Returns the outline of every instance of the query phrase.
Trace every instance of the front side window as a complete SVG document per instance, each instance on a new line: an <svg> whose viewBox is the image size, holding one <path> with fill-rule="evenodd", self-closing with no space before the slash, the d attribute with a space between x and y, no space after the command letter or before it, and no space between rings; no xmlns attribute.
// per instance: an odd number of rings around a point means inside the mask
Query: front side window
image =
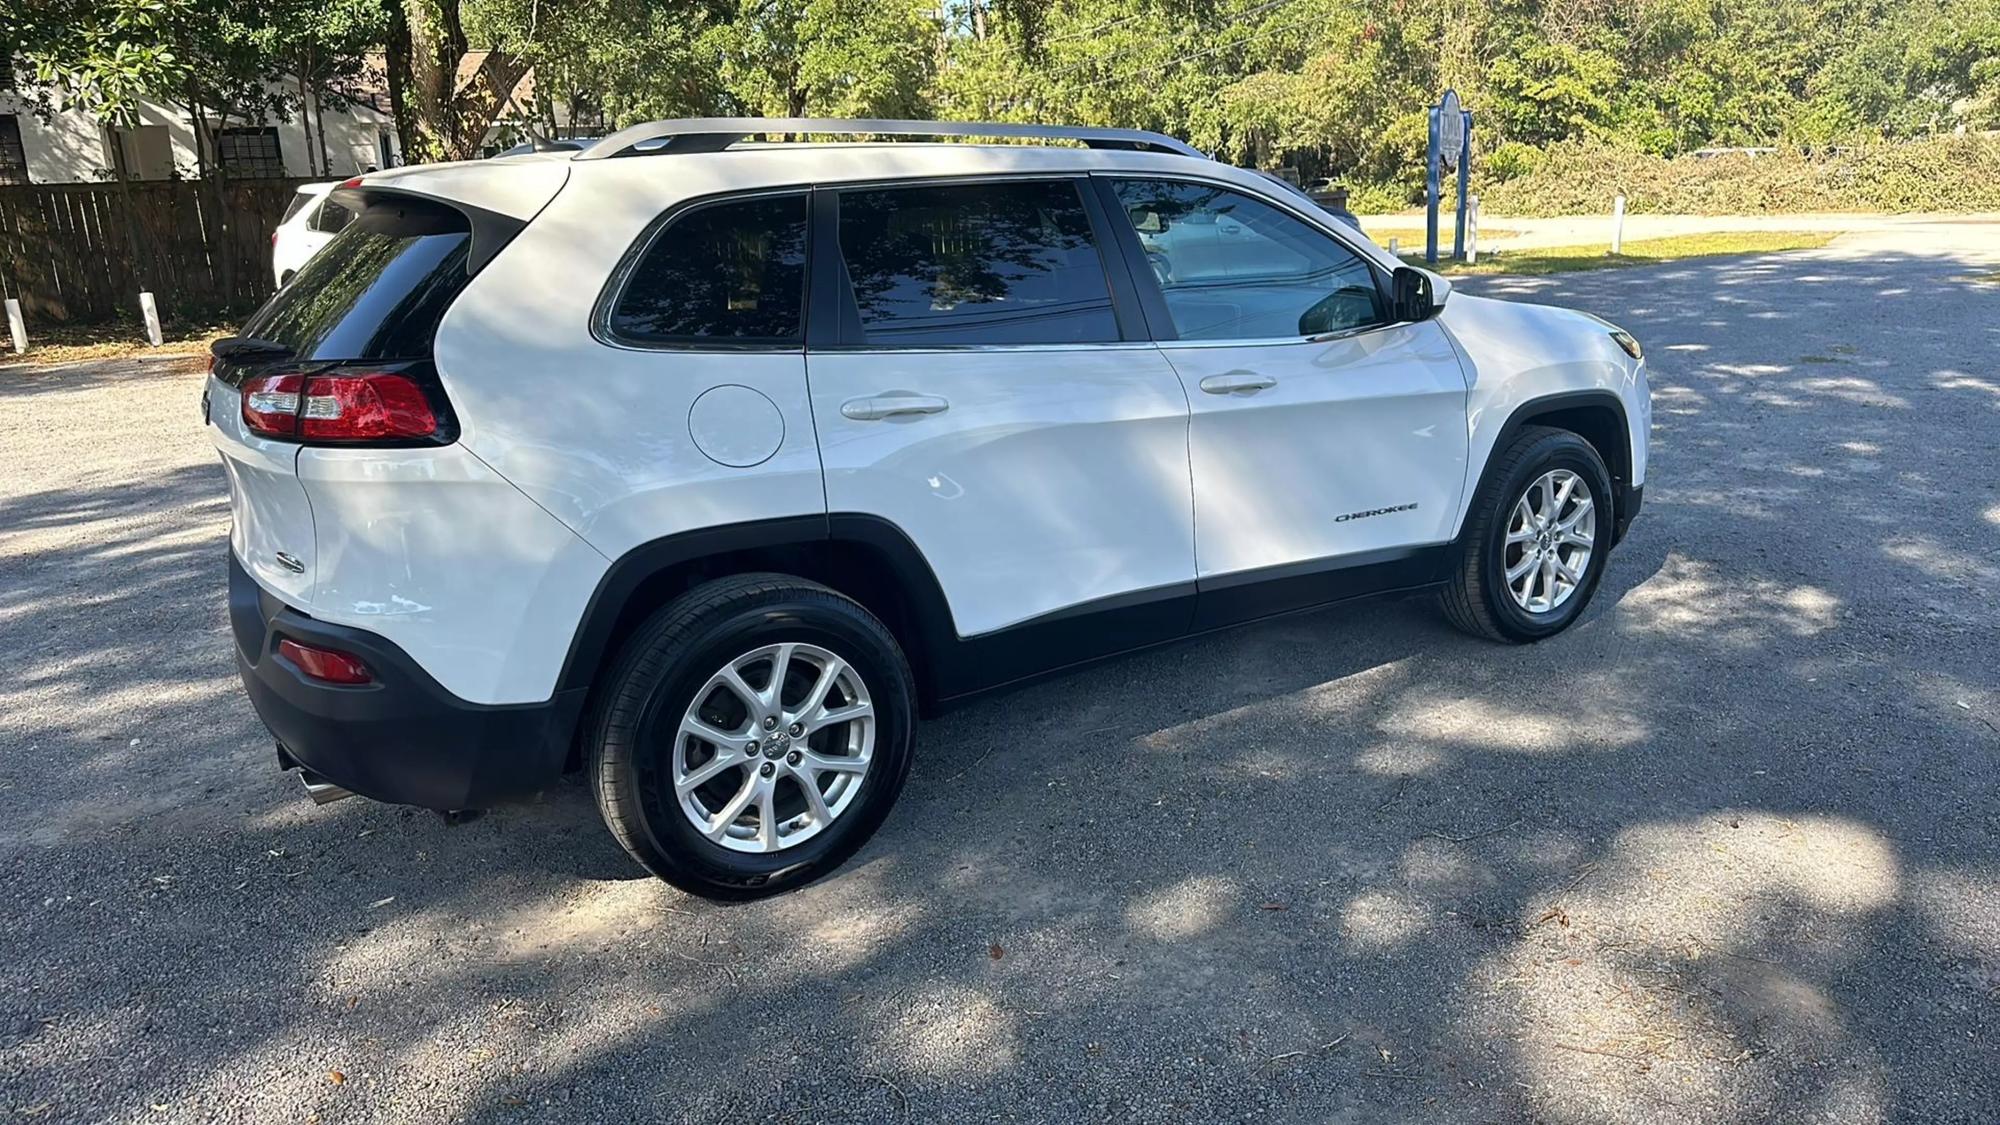
<svg viewBox="0 0 2000 1125"><path fill-rule="evenodd" d="M1362 258L1330 236L1269 203L1219 186L1182 181L1121 179L1113 182L1116 194L1136 233L1180 340L1270 339L1338 332L1386 322L1385 309L1373 270Z"/></svg>
<svg viewBox="0 0 2000 1125"><path fill-rule="evenodd" d="M1120 339L1104 270L1077 184L1068 180L1021 180L974 184L933 185L845 191L839 198L839 243L858 321L858 344L899 346L1065 344L1109 342Z"/></svg>
<svg viewBox="0 0 2000 1125"><path fill-rule="evenodd" d="M710 343L799 346L803 341L802 317L806 261L807 195L798 193L728 201L702 206L676 217L652 240L633 269L609 316L609 331L618 338L639 343L696 345Z"/></svg>

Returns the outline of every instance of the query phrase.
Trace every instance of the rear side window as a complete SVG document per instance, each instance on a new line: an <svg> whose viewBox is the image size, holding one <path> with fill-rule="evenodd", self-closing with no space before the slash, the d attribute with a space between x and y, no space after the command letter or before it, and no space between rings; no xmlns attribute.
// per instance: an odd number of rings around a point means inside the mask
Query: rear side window
<svg viewBox="0 0 2000 1125"><path fill-rule="evenodd" d="M446 309L468 281L467 260L471 236L466 217L447 205L411 200L372 203L351 221L242 327L243 335L286 345L298 360L415 359L429 357L434 333Z"/></svg>
<svg viewBox="0 0 2000 1125"><path fill-rule="evenodd" d="M354 212L332 199L327 199L308 221L309 228L317 232L326 233L337 233L344 229L354 217Z"/></svg>
<svg viewBox="0 0 2000 1125"><path fill-rule="evenodd" d="M1112 342L1120 339L1102 262L1075 181L1015 181L846 191L839 198L839 241L858 322L842 334L846 342L876 345L1002 345Z"/></svg>
<svg viewBox="0 0 2000 1125"><path fill-rule="evenodd" d="M803 342L803 311L806 262L807 195L797 193L735 200L702 206L673 218L647 246L629 276L607 321L612 336L641 344L754 344L798 346Z"/></svg>
<svg viewBox="0 0 2000 1125"><path fill-rule="evenodd" d="M291 220L303 209L314 200L315 196L309 192L296 192L290 199L280 220L280 225Z"/></svg>

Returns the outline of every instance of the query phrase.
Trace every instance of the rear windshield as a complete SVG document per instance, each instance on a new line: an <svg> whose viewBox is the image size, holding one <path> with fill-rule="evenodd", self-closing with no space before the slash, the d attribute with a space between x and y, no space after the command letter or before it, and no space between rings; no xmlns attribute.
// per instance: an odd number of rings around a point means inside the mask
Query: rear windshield
<svg viewBox="0 0 2000 1125"><path fill-rule="evenodd" d="M447 307L468 281L469 224L462 214L442 204L400 200L372 203L302 267L292 280L242 327L243 335L288 346L297 360L417 359L429 356L434 332Z"/></svg>

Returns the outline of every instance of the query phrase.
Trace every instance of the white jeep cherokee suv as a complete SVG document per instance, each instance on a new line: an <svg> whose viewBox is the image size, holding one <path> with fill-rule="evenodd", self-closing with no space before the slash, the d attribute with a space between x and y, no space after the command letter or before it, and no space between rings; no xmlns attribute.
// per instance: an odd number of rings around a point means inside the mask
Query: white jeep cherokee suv
<svg viewBox="0 0 2000 1125"><path fill-rule="evenodd" d="M883 823L909 771L917 717L975 693L1126 650L1362 595L1436 587L1453 622L1480 636L1521 643L1559 633L1582 613L1642 496L1650 406L1639 345L1619 329L1573 311L1450 295L1445 279L1406 267L1284 186L1153 133L993 124L716 119L639 125L580 151L387 171L347 181L332 197L357 217L214 356L203 411L230 478L230 609L243 682L288 765L315 791L462 811L533 792L580 764L613 834L652 872L703 896L748 897L798 885L841 864ZM1005 138L1067 143L745 143L774 134Z"/></svg>

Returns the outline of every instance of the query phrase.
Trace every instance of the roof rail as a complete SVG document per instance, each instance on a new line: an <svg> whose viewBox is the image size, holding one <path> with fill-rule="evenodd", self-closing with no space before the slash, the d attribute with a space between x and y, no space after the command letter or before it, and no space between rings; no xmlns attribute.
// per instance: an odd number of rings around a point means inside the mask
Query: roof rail
<svg viewBox="0 0 2000 1125"><path fill-rule="evenodd" d="M1088 147L1164 152L1206 159L1206 155L1185 142L1159 133L1130 129L989 122L950 122L821 118L738 118L696 118L656 121L628 127L606 137L578 153L573 159L590 160L664 153L719 152L751 136L779 134L831 134L942 137L986 137L1076 141ZM637 147L656 140L661 144Z"/></svg>

